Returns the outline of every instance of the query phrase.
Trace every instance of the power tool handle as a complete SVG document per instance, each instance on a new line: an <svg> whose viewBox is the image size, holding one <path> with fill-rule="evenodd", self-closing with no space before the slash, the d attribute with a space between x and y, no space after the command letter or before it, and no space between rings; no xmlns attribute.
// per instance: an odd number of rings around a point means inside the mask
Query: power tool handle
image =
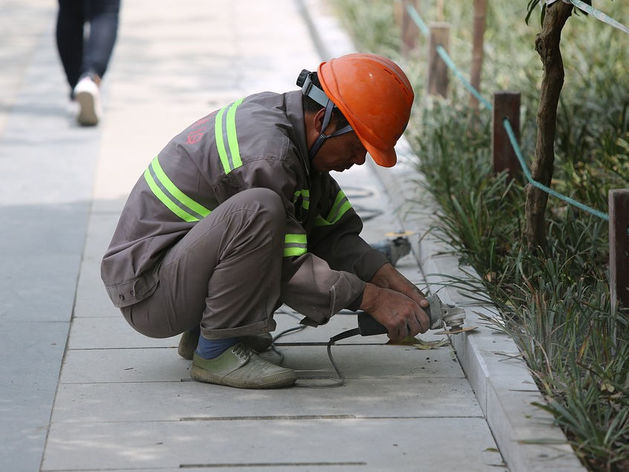
<svg viewBox="0 0 629 472"><path fill-rule="evenodd" d="M387 334L388 330L382 324L377 321L367 312L362 311L358 313L358 327L359 331L362 336L368 336L382 334ZM430 318L431 314L430 307L422 308Z"/></svg>
<svg viewBox="0 0 629 472"><path fill-rule="evenodd" d="M358 327L359 331L362 336L368 336L380 334L386 334L388 331L385 326L384 326L377 321L369 314L362 311L358 313Z"/></svg>

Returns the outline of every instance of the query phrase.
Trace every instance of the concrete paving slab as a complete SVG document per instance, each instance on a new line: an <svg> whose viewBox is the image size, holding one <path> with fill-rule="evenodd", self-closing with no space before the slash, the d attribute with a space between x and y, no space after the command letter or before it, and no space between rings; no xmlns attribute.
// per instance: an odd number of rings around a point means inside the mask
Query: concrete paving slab
<svg viewBox="0 0 629 472"><path fill-rule="evenodd" d="M316 462L314 463L292 464L282 464L281 469L285 470L287 465L297 467L300 472L318 471L333 472L344 472L357 470L357 465L346 465L332 466L323 462ZM260 464L246 464L246 472L269 472L270 467L277 466L277 463L264 463ZM234 472L234 466L230 465L222 466L212 465L210 470L221 472ZM197 467L192 467L186 466L184 470L190 472L207 472L209 468L205 466ZM95 472L94 469L55 469L54 472ZM174 468L168 467L165 468L161 467L158 469L152 469L161 472L181 472L183 468L179 467ZM115 469L115 472L137 472L144 469L139 469Z"/></svg>
<svg viewBox="0 0 629 472"><path fill-rule="evenodd" d="M108 317L117 318L122 316L120 310L114 306L109 297L100 276L100 267L96 267L96 263L92 261L82 265L83 268L80 274L77 287L77 293L74 308L74 313L75 317Z"/></svg>
<svg viewBox="0 0 629 472"><path fill-rule="evenodd" d="M395 470L457 470L465 463L465 471L497 471L495 465L501 464L500 455L495 452L495 444L482 418L423 418L415 419L374 420L370 419L255 420L100 423L96 429L93 425L77 423L62 423L52 425L46 456L41 471L89 469L192 467L202 465L208 468L220 465L243 468L250 464L266 464L271 468L287 467L299 470L308 464L358 466L365 470L389 470L394 463Z"/></svg>
<svg viewBox="0 0 629 472"><path fill-rule="evenodd" d="M105 349L128 349L151 348L168 348L177 349L179 337L163 338L150 338L137 332L129 325L119 311L117 316L109 316L99 317L95 316L85 317L77 317L73 321L68 343L68 350Z"/></svg>
<svg viewBox="0 0 629 472"><path fill-rule="evenodd" d="M88 220L87 237L83 254L83 262L91 264L90 268L100 269L100 262L105 252L108 247L118 222L119 214L103 213L97 213L92 211ZM82 268L82 270L89 267L85 264Z"/></svg>
<svg viewBox="0 0 629 472"><path fill-rule="evenodd" d="M332 348L333 357L342 374L348 379L355 379L368 377L381 378L393 378L413 376L434 378L436 377L463 378L464 374L450 349L441 349L429 351L424 351L413 347L378 345L343 345ZM290 346L277 349L284 355L284 361L282 365L296 370L301 378L307 378L336 377L325 348L317 346ZM267 357L271 360L278 358L272 353L263 353L263 357Z"/></svg>
<svg viewBox="0 0 629 472"><path fill-rule="evenodd" d="M74 310L74 317L94 316L99 317L106 316L117 317L121 316L120 311L114 306L110 300L100 276L100 264L115 230L119 217L119 213L96 213L92 211L88 220L87 235L80 271Z"/></svg>
<svg viewBox="0 0 629 472"><path fill-rule="evenodd" d="M233 418L281 417L382 418L409 417L482 417L482 412L466 380L462 378L434 379L423 377L408 377L393 380L380 378L355 379L338 388L310 388L303 386L298 388L274 390L236 390L231 388L195 382L172 382L60 384L57 395L52 423L80 423L176 421L183 419L215 420Z"/></svg>
<svg viewBox="0 0 629 472"><path fill-rule="evenodd" d="M14 53L21 54L16 63L3 64L1 76L5 78L14 73L18 74L0 82L10 88L2 88L0 152L0 172L3 182L0 192L0 253L2 260L0 267L0 330L4 334L0 349L2 384L0 388L1 419L0 424L0 470L37 470L41 459L70 321L83 246L92 185L92 174L98 154L98 130L78 130L71 122L67 107L68 88L62 78L53 39L54 6L28 0L24 2L3 2L1 23L16 22L2 30L4 39L0 47L1 55L13 61Z"/></svg>
<svg viewBox="0 0 629 472"><path fill-rule="evenodd" d="M141 349L106 349L72 350L67 351L60 380L61 383L129 382L155 382L188 380L190 363L178 356L174 348L145 348Z"/></svg>
<svg viewBox="0 0 629 472"><path fill-rule="evenodd" d="M116 198L101 198L93 200L92 205L91 214L109 214L116 215L118 218L122 210L127 199L127 193Z"/></svg>
<svg viewBox="0 0 629 472"><path fill-rule="evenodd" d="M60 381L62 383L139 382L178 381L189 379L189 363L178 356L174 348L144 348L140 349L106 349L72 350L67 352ZM463 374L451 351L444 349L429 351L422 351L413 347L389 346L344 345L332 349L333 357L346 379L353 379L369 377L384 378L392 378L412 376L462 378ZM277 349L284 355L283 365L296 370L300 378L337 378L323 346L283 346ZM271 351L262 355L272 361L279 362L279 356Z"/></svg>
<svg viewBox="0 0 629 472"><path fill-rule="evenodd" d="M48 29L53 5L43 5L37 0L4 0L2 6L2 14L0 18L0 29L6 42L11 47L0 47L0 62L3 66L3 71L0 75L0 136L2 131L20 89L25 71L29 65L34 50L42 33Z"/></svg>
<svg viewBox="0 0 629 472"><path fill-rule="evenodd" d="M29 471L38 470L48 428L62 358L70 322L14 321L2 320L2 331L0 376L3 380L0 384L0 469L4 471Z"/></svg>
<svg viewBox="0 0 629 472"><path fill-rule="evenodd" d="M3 224L0 228L0 250L3 260L0 270L0 297L3 301L0 312L4 320L17 320L68 321L71 315L73 299L85 235L85 222L88 210L88 202L77 202L64 204L0 206L0 214ZM2 158L2 148L0 144L0 161ZM41 242L45 234L45 245Z"/></svg>

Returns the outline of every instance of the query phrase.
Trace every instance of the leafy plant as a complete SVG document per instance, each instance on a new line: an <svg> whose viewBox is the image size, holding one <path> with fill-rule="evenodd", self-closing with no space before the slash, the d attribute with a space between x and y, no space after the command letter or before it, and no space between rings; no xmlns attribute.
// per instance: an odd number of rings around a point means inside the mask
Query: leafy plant
<svg viewBox="0 0 629 472"><path fill-rule="evenodd" d="M539 406L550 411L566 432L577 453L592 471L629 472L629 312L611 313L607 268L608 248L608 223L555 199L550 199L546 216L548 245L544 258L530 254L522 237L524 221L524 182L492 174L490 159L490 115L486 112L477 113L460 104L467 103L466 92L456 87L447 101L433 101L430 108L417 106L407 132L419 158L417 164L426 181L417 193L428 191L439 204L443 214L434 232L451 244L463 263L473 266L479 277L452 278L451 283L474 298L489 296L503 316L495 326L512 334L548 402ZM580 15L565 29L563 52L567 81L559 107L555 152L557 157L553 188L605 212L607 191L611 188L629 188L629 74L625 74L629 57L627 38ZM525 27L517 2L490 2L485 45L487 58L482 90L518 89L522 92L521 147L525 156L531 156L535 145L535 110L539 87L539 60L531 49L534 31ZM451 41L451 56L459 66L468 60L471 13L465 2L446 2L446 14L457 37ZM406 63L412 83L417 85L418 106L422 101L425 65L420 61ZM354 10L354 15L392 14L390 9L379 10L385 1L371 1ZM402 62L390 41L384 46L373 40L366 50L387 55ZM615 1L608 14L626 19L627 6ZM389 24L393 33L398 33L392 19L379 19L379 25ZM363 21L356 37L369 35L369 29ZM528 1L526 13L530 15L540 1ZM335 0L340 12L347 3L357 0ZM421 13L429 18L432 11L427 7ZM481 284L487 295L476 293ZM378 38L387 35L377 31Z"/></svg>

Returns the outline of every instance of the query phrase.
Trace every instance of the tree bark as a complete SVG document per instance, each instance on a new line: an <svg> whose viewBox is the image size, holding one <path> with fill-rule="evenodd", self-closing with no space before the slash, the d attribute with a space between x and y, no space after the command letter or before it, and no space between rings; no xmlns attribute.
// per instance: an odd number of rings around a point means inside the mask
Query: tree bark
<svg viewBox="0 0 629 472"><path fill-rule="evenodd" d="M554 155L554 145L556 125L557 108L564 78L564 71L560 48L561 31L572 11L572 5L558 1L546 7L546 12L541 32L536 36L535 47L542 61L544 72L541 89L541 93L537 116L537 137L534 161L531 172L533 179L549 187L553 175ZM527 188L526 211L526 235L529 248L546 247L546 227L544 218L548 197L547 193L529 184Z"/></svg>

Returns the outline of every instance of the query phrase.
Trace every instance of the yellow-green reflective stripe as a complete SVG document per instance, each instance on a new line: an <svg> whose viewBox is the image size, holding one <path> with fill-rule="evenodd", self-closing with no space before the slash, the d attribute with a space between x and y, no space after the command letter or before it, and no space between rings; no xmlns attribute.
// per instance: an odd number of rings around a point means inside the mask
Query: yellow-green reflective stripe
<svg viewBox="0 0 629 472"><path fill-rule="evenodd" d="M301 189L303 190L299 190L295 191L293 202L296 203L299 197L302 196L302 206L305 210L309 210L310 196L309 189Z"/></svg>
<svg viewBox="0 0 629 472"><path fill-rule="evenodd" d="M155 182L148 168L144 171L144 177L149 187L155 195L162 203L183 220L187 222L191 222L198 221L198 218L190 214L176 205L159 187Z"/></svg>
<svg viewBox="0 0 629 472"><path fill-rule="evenodd" d="M345 201L341 207L340 208L336 216L331 222L331 223L335 223L340 220L345 213L351 208L351 205L349 201Z"/></svg>
<svg viewBox="0 0 629 472"><path fill-rule="evenodd" d="M286 234L285 237L285 244L295 243L300 244L306 244L307 242L307 235L305 234Z"/></svg>
<svg viewBox="0 0 629 472"><path fill-rule="evenodd" d="M152 161L151 165L157 177L163 186L181 203L200 215L204 217L210 214L210 210L195 201L179 190L173 182L167 177L160 164L157 155Z"/></svg>
<svg viewBox="0 0 629 472"><path fill-rule="evenodd" d="M334 216L339 214L339 207L342 208L341 203L346 197L343 191L339 190L337 194L336 198L328 215L327 214L327 219L330 221L335 221L339 219Z"/></svg>
<svg viewBox="0 0 629 472"><path fill-rule="evenodd" d="M315 226L326 226L331 224L329 222L319 215L318 215L315 220Z"/></svg>
<svg viewBox="0 0 629 472"><path fill-rule="evenodd" d="M228 141L233 164L233 168L232 170L242 166L242 163L239 151L238 139L236 130L235 113L237 108L244 99L239 99L231 105L228 111L226 120Z"/></svg>
<svg viewBox="0 0 629 472"><path fill-rule="evenodd" d="M298 256L307 253L307 234L286 234L285 237L284 257Z"/></svg>
<svg viewBox="0 0 629 472"><path fill-rule="evenodd" d="M231 169L228 158L223 137L222 128L222 118L226 107L223 107L217 114L215 118L215 138L216 144L220 159L222 163L225 173L229 173Z"/></svg>
<svg viewBox="0 0 629 472"><path fill-rule="evenodd" d="M215 140L220 159L224 170L226 174L243 165L240 154L236 126L236 121L235 116L237 108L244 99L239 99L230 105L223 107L217 114L215 118ZM229 147L229 154L225 145L224 130L227 138L227 143ZM226 111L225 122L225 128L223 124L223 117ZM230 163L229 155L232 157Z"/></svg>
<svg viewBox="0 0 629 472"><path fill-rule="evenodd" d="M284 254L283 252L284 257L288 257L297 256L304 254L307 252L306 248L296 247L289 247L284 249Z"/></svg>
<svg viewBox="0 0 629 472"><path fill-rule="evenodd" d="M325 226L334 224L341 219L344 214L351 208L351 203L347 199L345 195L342 190L339 191L330 211L325 219L319 215L315 221L315 226Z"/></svg>

